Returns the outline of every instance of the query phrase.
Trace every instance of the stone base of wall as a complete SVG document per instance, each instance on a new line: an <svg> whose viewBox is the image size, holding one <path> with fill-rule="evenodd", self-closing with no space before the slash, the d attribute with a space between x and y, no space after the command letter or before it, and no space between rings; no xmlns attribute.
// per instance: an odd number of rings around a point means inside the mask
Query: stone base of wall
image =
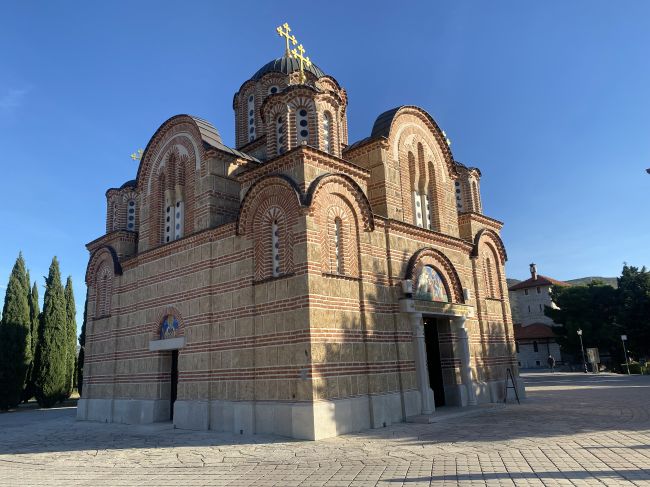
<svg viewBox="0 0 650 487"><path fill-rule="evenodd" d="M384 394L310 403L249 401L175 401L173 427L191 430L211 430L245 435L256 434L273 434L300 439L317 440L372 428L380 428L404 421L408 417L421 414L421 400L419 390L400 393ZM77 408L77 419L106 422L116 422L130 424L143 424L168 421L169 415L169 402L163 400L80 399ZM485 383L475 383L475 390L478 403L503 401L503 381L493 381ZM464 385L445 389L447 404L451 406L467 406L467 393ZM521 399L526 396L522 380L515 378Z"/></svg>
<svg viewBox="0 0 650 487"><path fill-rule="evenodd" d="M79 399L77 406L77 419L104 422L115 422L129 424L146 424L165 421L169 420L170 413L169 408L169 401L163 400L139 400L117 399Z"/></svg>
<svg viewBox="0 0 650 487"><path fill-rule="evenodd" d="M419 413L420 395L415 391L409 391L404 394L404 406L400 393L356 397L329 401L320 401L315 403L226 401L177 401L174 406L174 426L183 429L224 431L237 434L268 433L295 438L316 440L371 428L384 427L397 422L402 422L405 417Z"/></svg>

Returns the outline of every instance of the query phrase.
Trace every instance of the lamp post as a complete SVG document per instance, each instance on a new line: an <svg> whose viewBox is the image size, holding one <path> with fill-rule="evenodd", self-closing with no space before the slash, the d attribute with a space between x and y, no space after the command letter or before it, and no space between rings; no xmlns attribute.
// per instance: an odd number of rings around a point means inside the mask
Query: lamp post
<svg viewBox="0 0 650 487"><path fill-rule="evenodd" d="M629 362L628 360L626 347L627 335L621 335L621 338L623 346L625 361L627 370L627 374L630 375Z"/></svg>
<svg viewBox="0 0 650 487"><path fill-rule="evenodd" d="M579 328L577 331L577 334L579 337L581 347L582 357L584 372L588 374L588 370L585 358L585 354L584 349L582 338L583 331Z"/></svg>

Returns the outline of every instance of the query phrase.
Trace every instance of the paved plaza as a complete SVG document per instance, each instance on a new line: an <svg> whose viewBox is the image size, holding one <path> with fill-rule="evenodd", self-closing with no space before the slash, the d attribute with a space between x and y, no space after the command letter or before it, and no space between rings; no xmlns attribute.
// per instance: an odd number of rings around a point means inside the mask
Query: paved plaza
<svg viewBox="0 0 650 487"><path fill-rule="evenodd" d="M650 486L650 377L631 376L539 373L526 375L528 398L526 403L476 409L463 417L448 413L444 420L430 424L403 424L315 442L290 440L266 435L244 436L174 430L168 425L138 426L75 422L75 408L28 411L0 414L0 485L81 485L104 486L139 485L163 486L180 485L187 487L207 485L252 486L404 486L581 485Z"/></svg>

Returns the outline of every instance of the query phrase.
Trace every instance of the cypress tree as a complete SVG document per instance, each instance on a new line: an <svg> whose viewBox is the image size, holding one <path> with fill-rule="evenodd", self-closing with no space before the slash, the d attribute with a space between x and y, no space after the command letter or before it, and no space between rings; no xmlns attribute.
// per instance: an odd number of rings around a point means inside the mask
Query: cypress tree
<svg viewBox="0 0 650 487"><path fill-rule="evenodd" d="M0 408L5 409L16 406L20 403L28 372L32 359L31 348L29 306L27 297L29 292L25 287L27 276L23 257L20 253L10 275L6 291L2 317L0 325Z"/></svg>
<svg viewBox="0 0 650 487"><path fill-rule="evenodd" d="M67 332L66 351L66 389L64 392L64 399L69 398L72 392L74 384L77 339L76 330L76 310L72 285L72 280L70 276L67 279L64 293L65 297L66 311L66 328Z"/></svg>
<svg viewBox="0 0 650 487"><path fill-rule="evenodd" d="M38 332L40 312L38 288L36 282L33 283L28 299L30 311L30 321L32 362L29 369L26 386L23 392L23 401L26 402L35 395L35 389L33 377L34 373L34 366L36 354L36 350L38 339Z"/></svg>
<svg viewBox="0 0 650 487"><path fill-rule="evenodd" d="M80 334L78 339L79 341L80 349L77 364L77 386L80 397L82 395L83 383L83 372L85 353L85 340L86 324L87 316L88 296L88 292L86 292L86 296L84 306L83 320Z"/></svg>
<svg viewBox="0 0 650 487"><path fill-rule="evenodd" d="M67 322L66 307L64 291L61 281L58 260L54 256L49 270L44 297L44 305L40 320L34 378L36 389L36 399L41 407L52 407L64 394L67 389L66 378Z"/></svg>

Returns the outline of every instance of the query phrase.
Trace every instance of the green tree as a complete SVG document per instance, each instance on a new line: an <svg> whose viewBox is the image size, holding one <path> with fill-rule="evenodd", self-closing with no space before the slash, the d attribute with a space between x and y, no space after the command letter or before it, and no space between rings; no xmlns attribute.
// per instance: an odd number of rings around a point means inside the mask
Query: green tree
<svg viewBox="0 0 650 487"><path fill-rule="evenodd" d="M83 383L83 372L85 353L85 340L86 326L87 316L88 296L88 292L86 292L86 296L84 306L83 320L80 334L78 339L80 347L77 364L77 386L80 397L82 395Z"/></svg>
<svg viewBox="0 0 650 487"><path fill-rule="evenodd" d="M617 360L623 351L618 349L620 329L615 322L618 310L618 293L613 287L597 281L593 281L585 286L573 286L567 287L553 286L551 296L554 303L559 309L546 307L545 314L555 322L565 325L555 331L558 335L558 342L564 351L575 356L577 360L582 360L579 337L576 330L581 329L585 348L596 347L603 351L607 351Z"/></svg>
<svg viewBox="0 0 650 487"><path fill-rule="evenodd" d="M30 311L30 320L31 344L32 362L28 373L27 382L23 394L23 399L25 403L35 395L34 374L34 368L36 353L36 349L38 341L38 333L40 314L39 297L37 284L34 282L28 299Z"/></svg>
<svg viewBox="0 0 650 487"><path fill-rule="evenodd" d="M74 384L76 357L76 347L77 343L76 326L76 310L71 277L68 276L64 292L66 308L66 329L67 333L66 348L66 389L64 392L64 398L67 399L71 395Z"/></svg>
<svg viewBox="0 0 650 487"><path fill-rule="evenodd" d="M64 291L61 280L58 260L54 257L51 264L46 282L43 311L40 319L34 379L36 390L36 399L41 407L51 407L63 396L67 386L66 382L67 318Z"/></svg>
<svg viewBox="0 0 650 487"><path fill-rule="evenodd" d="M628 335L627 348L631 351L634 358L650 357L650 273L645 267L639 268L625 264L620 278L618 278L618 290L620 297L620 307L617 318L620 325L622 333ZM619 348L623 347L619 340Z"/></svg>
<svg viewBox="0 0 650 487"><path fill-rule="evenodd" d="M9 278L0 325L0 408L5 409L16 406L20 403L30 365L32 361L30 329L30 314L28 299L29 287L25 288L25 284L28 280L25 264L22 254L19 254Z"/></svg>

